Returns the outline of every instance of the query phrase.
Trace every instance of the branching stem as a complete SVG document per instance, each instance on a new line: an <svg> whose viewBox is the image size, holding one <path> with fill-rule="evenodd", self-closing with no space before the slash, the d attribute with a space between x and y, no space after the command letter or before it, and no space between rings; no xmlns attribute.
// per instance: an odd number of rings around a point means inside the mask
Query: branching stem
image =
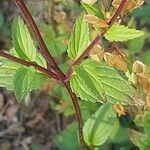
<svg viewBox="0 0 150 150"><path fill-rule="evenodd" d="M88 149L86 146L85 142L84 144L83 131L83 124L81 112L77 97L75 93L74 94L70 86L70 84L69 82L72 71L73 66L75 65L79 65L85 58L94 47L99 44L104 35L117 19L121 12L127 0L122 0L117 10L109 22L109 28L105 29L96 36L96 37L89 45L85 50L72 64L69 69L67 73L65 74L62 72L52 56L48 50L38 29L34 20L26 6L23 1L24 0L14 0L18 6L21 10L25 18L25 19L33 33L38 43L40 50L41 53L44 57L48 64L51 68L49 69L48 67L47 69L39 65L35 62L30 62L14 56L3 51L0 51L0 56L1 56L8 59L20 64L30 67L31 66L35 67L38 70L46 75L50 78L52 77L53 78L59 81L64 84L70 95L76 112L76 116L78 124L79 132L79 137L82 150L83 149Z"/></svg>
<svg viewBox="0 0 150 150"><path fill-rule="evenodd" d="M52 68L50 69L54 69L55 72L56 70L56 74L61 74L59 75L65 76L63 72L60 69L52 56L46 46L41 35L37 26L33 18L28 9L24 3L23 0L14 0L17 5L20 9L23 14L26 21L30 28L33 33L33 34L37 41L40 49L40 51L43 56L46 60L49 65L51 65Z"/></svg>
<svg viewBox="0 0 150 150"><path fill-rule="evenodd" d="M58 78L57 75L51 71L46 69L46 68L43 67L39 65L35 62L27 61L20 58L16 57L1 50L0 51L0 56L1 56L9 60L16 62L16 63L21 64L28 67L32 66L36 68L37 70L43 73L49 77L49 78L53 78L57 80L61 80L59 76Z"/></svg>
<svg viewBox="0 0 150 150"><path fill-rule="evenodd" d="M69 80L69 79L71 75L73 66L75 65L79 65L85 58L90 52L94 47L98 45L105 34L117 19L117 18L120 14L124 6L127 1L128 0L122 0L117 10L114 15L113 15L111 19L108 23L109 27L106 29L105 29L96 36L94 40L93 40L85 50L72 64L69 69L67 73L67 79L65 80Z"/></svg>

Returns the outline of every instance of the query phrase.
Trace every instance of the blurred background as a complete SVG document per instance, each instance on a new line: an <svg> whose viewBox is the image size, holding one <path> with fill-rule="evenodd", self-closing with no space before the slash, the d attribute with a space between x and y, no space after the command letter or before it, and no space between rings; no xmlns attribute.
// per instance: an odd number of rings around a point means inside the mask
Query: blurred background
<svg viewBox="0 0 150 150"><path fill-rule="evenodd" d="M66 90L60 85L56 85L55 81L51 80L44 84L42 88L37 91L28 94L25 101L25 104L18 104L12 91L8 91L4 88L0 88L0 150L73 150L79 150L79 147L77 133L77 128L74 111L70 98ZM63 72L67 70L69 62L66 51L71 31L76 18L80 13L84 11L83 7L80 4L80 0L27 0L25 1L37 24L48 48L59 64ZM138 39L133 40L124 44L126 54L127 54L131 63L136 59L140 60L150 67L150 0L146 0L143 6L132 11L132 12L124 21L129 27L143 30L146 34ZM15 4L13 0L0 0L0 50L4 50L8 51L11 47L11 27L13 19L15 16L20 14L20 11ZM116 126L116 130L110 141L103 145L100 149L105 150L123 150L138 149L130 142L127 127L133 126L132 122L132 118L127 116L123 117L119 117L123 125L118 128ZM88 102L79 103L85 120L100 106L100 103L92 104ZM109 7L111 0L98 0L97 6L101 5L101 3Z"/></svg>

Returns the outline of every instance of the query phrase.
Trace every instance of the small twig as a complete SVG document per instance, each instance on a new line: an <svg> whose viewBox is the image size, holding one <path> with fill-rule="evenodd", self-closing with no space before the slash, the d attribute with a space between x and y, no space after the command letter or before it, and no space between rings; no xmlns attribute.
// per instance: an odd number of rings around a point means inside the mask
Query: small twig
<svg viewBox="0 0 150 150"><path fill-rule="evenodd" d="M72 64L69 69L67 73L67 77L66 80L69 80L70 76L72 72L72 67L75 65L77 65L81 63L84 59L90 52L95 46L97 46L105 34L113 24L116 20L117 18L120 14L124 6L127 1L128 0L122 0L117 10L114 15L113 15L111 19L108 23L109 27L106 29L105 29L96 36L96 37L85 50Z"/></svg>
<svg viewBox="0 0 150 150"><path fill-rule="evenodd" d="M27 61L20 58L16 57L1 50L0 51L0 56L1 56L5 58L15 62L19 64L21 64L28 67L33 66L34 67L41 72L47 75L47 76L51 78L52 77L57 80L61 80L60 77L59 78L56 74L49 70L41 66L34 62Z"/></svg>
<svg viewBox="0 0 150 150"><path fill-rule="evenodd" d="M47 62L48 63L50 64L52 68L50 69L54 69L55 72L56 70L56 74L62 75L63 78L65 76L58 66L54 59L47 48L45 44L38 28L33 18L28 9L24 3L23 0L14 0L19 8L20 8L24 16L26 21L31 29L37 41L42 55L43 55Z"/></svg>

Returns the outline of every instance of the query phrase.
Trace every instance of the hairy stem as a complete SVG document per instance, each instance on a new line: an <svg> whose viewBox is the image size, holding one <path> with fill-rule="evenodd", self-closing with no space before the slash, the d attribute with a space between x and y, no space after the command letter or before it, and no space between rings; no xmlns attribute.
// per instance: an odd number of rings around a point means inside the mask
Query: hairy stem
<svg viewBox="0 0 150 150"><path fill-rule="evenodd" d="M97 46L105 34L113 24L116 20L117 18L120 14L124 6L127 1L128 0L122 0L117 10L114 15L113 15L111 19L108 23L109 27L106 29L105 29L96 36L95 38L89 45L85 50L72 64L69 69L67 73L67 77L68 76L66 80L69 79L70 74L71 76L72 71L72 67L75 65L77 65L81 63L84 59L90 52L95 46Z"/></svg>
<svg viewBox="0 0 150 150"><path fill-rule="evenodd" d="M59 75L65 76L58 66L54 59L48 50L45 44L38 28L33 18L28 9L24 3L23 0L14 0L22 12L24 16L26 21L31 29L38 43L41 53L44 57L49 65L51 65L51 68L55 70L53 71L56 71L56 74L61 74Z"/></svg>
<svg viewBox="0 0 150 150"><path fill-rule="evenodd" d="M27 61L20 58L16 57L1 50L0 51L0 56L1 56L7 59L15 62L19 64L21 64L28 67L33 66L34 67L39 71L43 73L49 77L50 79L51 77L57 80L62 80L58 77L57 76L57 75L51 71L41 66L34 62Z"/></svg>
<svg viewBox="0 0 150 150"><path fill-rule="evenodd" d="M87 147L85 143L84 144L83 131L83 124L81 112L79 104L77 98L76 94L72 92L72 90L70 86L69 82L65 82L64 84L70 95L72 100L72 102L74 106L76 112L76 116L78 123L79 134L79 138L81 146L81 148L84 149L82 150L87 149Z"/></svg>

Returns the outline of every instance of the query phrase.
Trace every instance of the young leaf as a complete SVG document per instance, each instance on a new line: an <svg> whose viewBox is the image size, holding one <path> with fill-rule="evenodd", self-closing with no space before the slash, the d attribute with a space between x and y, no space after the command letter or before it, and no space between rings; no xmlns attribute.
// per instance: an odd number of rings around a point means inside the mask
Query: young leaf
<svg viewBox="0 0 150 150"><path fill-rule="evenodd" d="M105 38L109 40L110 42L115 41L117 42L120 41L122 42L125 41L137 38L143 35L144 33L144 32L134 29L130 29L127 27L123 25L120 25L116 24L114 25L109 29L105 35Z"/></svg>
<svg viewBox="0 0 150 150"><path fill-rule="evenodd" d="M10 90L12 90L13 81L14 75L17 69L21 67L22 66L18 64L9 60L5 59L1 57L0 58L0 85L1 87L5 87Z"/></svg>
<svg viewBox="0 0 150 150"><path fill-rule="evenodd" d="M107 140L111 133L115 119L116 119L116 114L111 104L106 103L97 110L95 114L90 117L85 123L83 129L85 142L90 146L97 146L101 145Z"/></svg>
<svg viewBox="0 0 150 150"><path fill-rule="evenodd" d="M12 33L12 40L13 46L15 50L19 57L24 59L34 61L36 56L36 48L29 32L26 26L23 21L20 17L16 17L18 18L15 18L13 22Z"/></svg>
<svg viewBox="0 0 150 150"><path fill-rule="evenodd" d="M82 3L83 7L85 8L88 13L88 14L98 17L100 19L104 19L104 15L102 11L95 6L94 5L90 5L85 3Z"/></svg>
<svg viewBox="0 0 150 150"><path fill-rule="evenodd" d="M13 89L17 98L18 102L21 102L25 97L28 93L29 92L30 92L35 89L39 88L47 78L46 77L46 76L40 73L36 72L37 71L33 68L26 68L20 67L22 68L19 68L16 72L13 82Z"/></svg>
<svg viewBox="0 0 150 150"><path fill-rule="evenodd" d="M70 41L67 52L68 52L69 57L73 59L77 58L84 50L87 46L89 42L89 30L88 23L86 23L86 21L84 19L83 13L82 15L80 15L78 19L77 19L75 24L74 31L72 32Z"/></svg>
<svg viewBox="0 0 150 150"><path fill-rule="evenodd" d="M134 99L137 95L135 90L134 88L129 81L127 81L124 74L120 71L110 66L104 62L99 63L89 59L85 61L81 64L82 65L76 67L73 75L71 79L71 86L73 91L82 99L87 101L96 102L105 102L107 101L114 104L117 102L124 105L133 105L134 103Z"/></svg>

